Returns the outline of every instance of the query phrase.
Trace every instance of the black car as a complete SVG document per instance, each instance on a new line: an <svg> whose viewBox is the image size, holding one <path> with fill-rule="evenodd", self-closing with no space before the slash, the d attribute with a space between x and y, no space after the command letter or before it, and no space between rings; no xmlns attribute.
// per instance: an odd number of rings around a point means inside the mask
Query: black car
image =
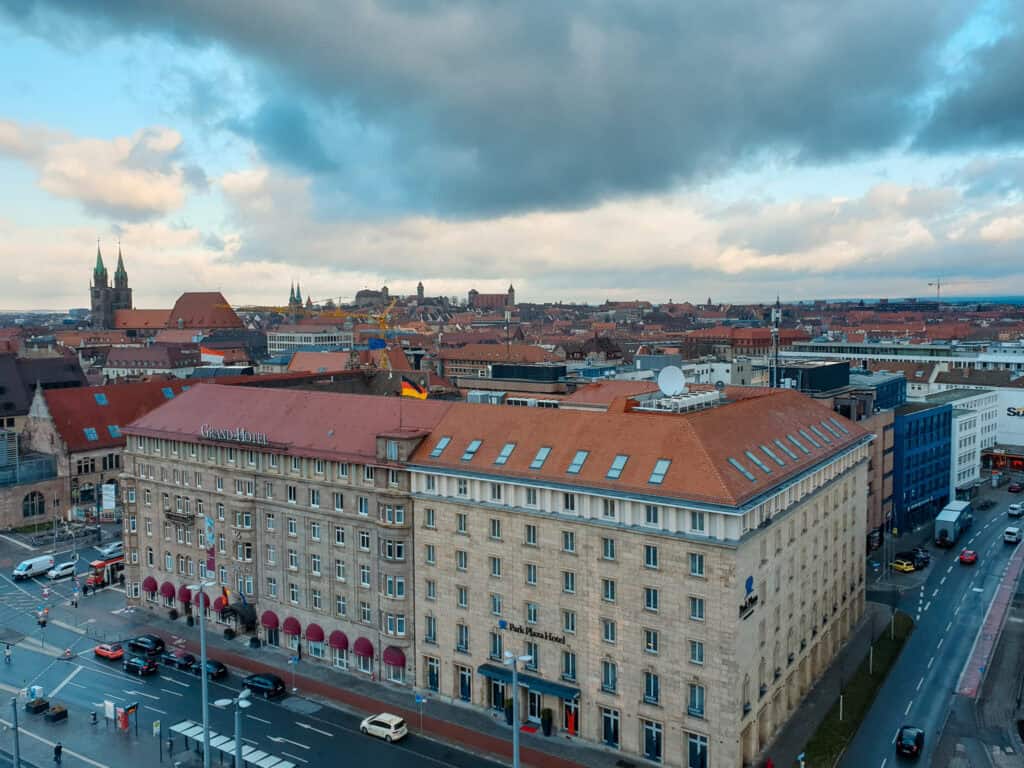
<svg viewBox="0 0 1024 768"><path fill-rule="evenodd" d="M915 567L919 567L916 562L919 559L923 566L930 564L930 553L927 548L919 546L919 547L914 548L913 552L915 556Z"/></svg>
<svg viewBox="0 0 1024 768"><path fill-rule="evenodd" d="M163 639L155 635L149 634L145 634L132 639L127 642L129 650L149 656L156 656L164 652L165 646Z"/></svg>
<svg viewBox="0 0 1024 768"><path fill-rule="evenodd" d="M220 679L228 675L228 668L221 662L216 660L208 659L206 663L207 674L209 679ZM194 660L189 669L193 674L200 675L201 665L200 660Z"/></svg>
<svg viewBox="0 0 1024 768"><path fill-rule="evenodd" d="M922 553L917 550L897 552L894 559L907 561L914 565L915 570L919 570L927 566L930 561L930 555L926 552Z"/></svg>
<svg viewBox="0 0 1024 768"><path fill-rule="evenodd" d="M125 672L135 674L142 676L156 673L158 670L156 662L150 657L133 656L126 659L123 663L123 668Z"/></svg>
<svg viewBox="0 0 1024 768"><path fill-rule="evenodd" d="M284 681L279 676L268 673L258 673L247 676L243 681L243 687L248 689L254 693L262 696L267 699L282 695L286 692Z"/></svg>
<svg viewBox="0 0 1024 768"><path fill-rule="evenodd" d="M924 731L919 728L905 725L900 728L896 739L896 754L915 758L919 757L923 750L924 742Z"/></svg>
<svg viewBox="0 0 1024 768"><path fill-rule="evenodd" d="M191 654L180 649L167 649L162 652L159 658L161 663L183 670L188 670L197 662L196 658Z"/></svg>

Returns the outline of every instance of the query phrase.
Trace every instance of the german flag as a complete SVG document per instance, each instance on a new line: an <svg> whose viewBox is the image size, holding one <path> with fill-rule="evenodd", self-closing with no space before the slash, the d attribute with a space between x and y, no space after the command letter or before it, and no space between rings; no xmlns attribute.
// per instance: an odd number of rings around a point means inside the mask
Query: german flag
<svg viewBox="0 0 1024 768"><path fill-rule="evenodd" d="M428 397L428 392L425 388L417 384L407 377L402 376L400 393L402 397L408 397L423 400Z"/></svg>

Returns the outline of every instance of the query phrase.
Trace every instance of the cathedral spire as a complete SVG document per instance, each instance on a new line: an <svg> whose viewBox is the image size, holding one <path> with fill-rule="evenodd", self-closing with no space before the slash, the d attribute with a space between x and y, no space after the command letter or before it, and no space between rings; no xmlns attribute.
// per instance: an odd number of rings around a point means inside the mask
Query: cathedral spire
<svg viewBox="0 0 1024 768"><path fill-rule="evenodd" d="M295 300L295 286L293 280L290 285L289 305L294 304Z"/></svg>
<svg viewBox="0 0 1024 768"><path fill-rule="evenodd" d="M97 286L106 286L107 282L107 271L103 262L100 247L100 241L97 239L96 263L94 269L94 284Z"/></svg>
<svg viewBox="0 0 1024 768"><path fill-rule="evenodd" d="M118 241L118 258L117 265L114 277L115 287L120 288L127 288L128 278L124 264L121 250L120 241Z"/></svg>
<svg viewBox="0 0 1024 768"><path fill-rule="evenodd" d="M296 283L295 298L297 304L302 304L302 297L300 285L299 283Z"/></svg>

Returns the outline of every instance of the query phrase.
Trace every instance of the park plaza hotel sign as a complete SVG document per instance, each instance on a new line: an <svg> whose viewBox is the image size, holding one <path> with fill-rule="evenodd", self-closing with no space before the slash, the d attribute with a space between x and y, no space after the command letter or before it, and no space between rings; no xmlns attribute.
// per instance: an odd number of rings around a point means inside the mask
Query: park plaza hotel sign
<svg viewBox="0 0 1024 768"><path fill-rule="evenodd" d="M527 625L516 624L505 620L499 620L498 625L499 629L527 636L532 639L538 639L566 645L566 639L565 635L560 635L547 631L539 631Z"/></svg>

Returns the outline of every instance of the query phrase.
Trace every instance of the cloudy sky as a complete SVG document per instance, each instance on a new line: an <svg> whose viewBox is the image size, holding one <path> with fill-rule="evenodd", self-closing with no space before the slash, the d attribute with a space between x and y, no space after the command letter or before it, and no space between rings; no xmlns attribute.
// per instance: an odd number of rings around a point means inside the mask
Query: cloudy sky
<svg viewBox="0 0 1024 768"><path fill-rule="evenodd" d="M520 300L703 299L746 301L823 297L927 295L937 275L950 295L1024 294L1024 7L1016 2L756 0L549 3L524 0L93 0L0 0L0 308L84 306L98 237L111 272L120 238L138 307L168 306L183 289L221 289L232 303L284 303L293 278L315 299L345 297L385 282L393 292L411 292L421 278L430 294L501 290L513 282Z"/></svg>

